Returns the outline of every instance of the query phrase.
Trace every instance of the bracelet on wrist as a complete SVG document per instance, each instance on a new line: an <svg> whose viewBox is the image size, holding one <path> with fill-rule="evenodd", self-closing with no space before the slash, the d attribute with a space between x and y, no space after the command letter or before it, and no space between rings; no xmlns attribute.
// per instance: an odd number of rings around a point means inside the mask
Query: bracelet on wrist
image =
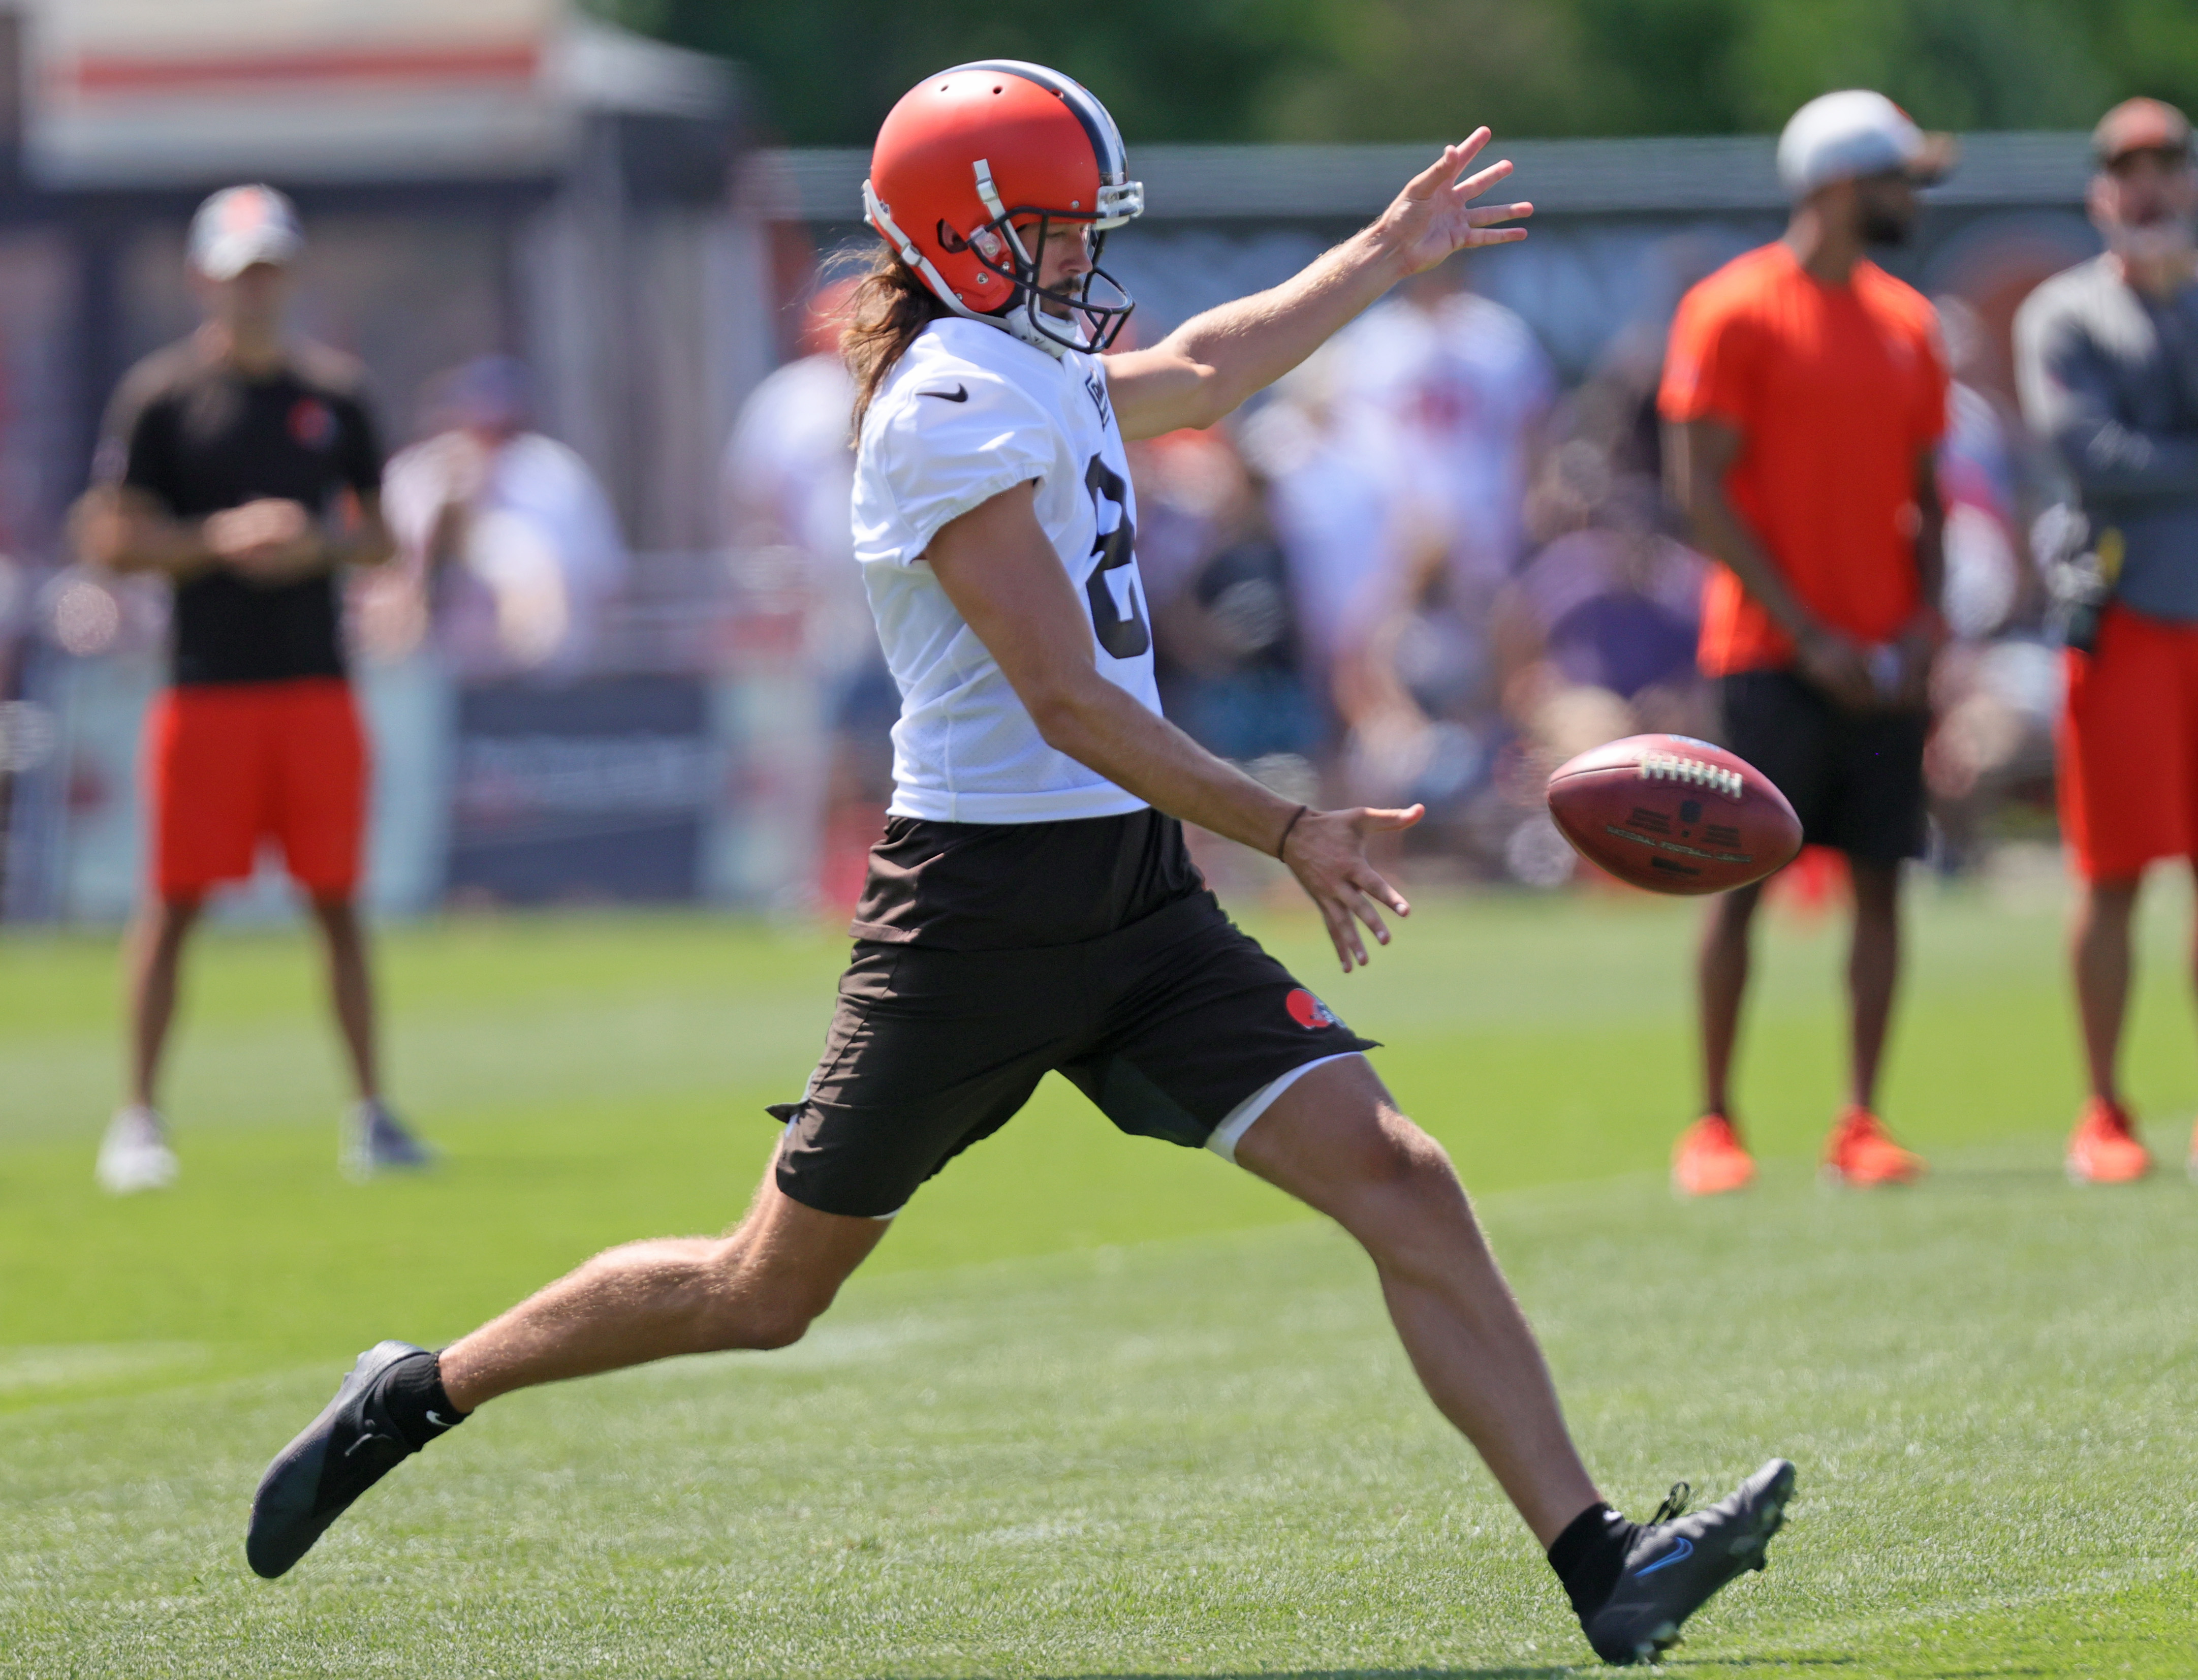
<svg viewBox="0 0 2198 1680"><path fill-rule="evenodd" d="M1300 819L1307 813L1310 807L1304 804L1300 804L1288 821L1277 842L1275 855L1278 860L1282 860L1288 838Z"/></svg>

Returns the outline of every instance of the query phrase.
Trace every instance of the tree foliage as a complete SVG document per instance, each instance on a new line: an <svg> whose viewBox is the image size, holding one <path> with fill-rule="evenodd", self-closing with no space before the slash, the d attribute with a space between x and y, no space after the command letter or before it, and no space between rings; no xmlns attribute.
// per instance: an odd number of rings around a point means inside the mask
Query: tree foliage
<svg viewBox="0 0 2198 1680"><path fill-rule="evenodd" d="M924 73L978 56L1036 58L1078 75L1106 100L1132 140L1247 141L1421 140L1451 136L1481 120L1511 136L1771 131L1804 99L1839 86L1872 85L1893 96L1928 126L1978 130L2087 126L2114 99L2144 91L2198 110L2198 4L2190 0L1124 0L1036 5L1023 0L809 0L797 7L746 0L593 0L601 14L644 32L744 62L770 127L794 144L865 144L893 100Z"/></svg>

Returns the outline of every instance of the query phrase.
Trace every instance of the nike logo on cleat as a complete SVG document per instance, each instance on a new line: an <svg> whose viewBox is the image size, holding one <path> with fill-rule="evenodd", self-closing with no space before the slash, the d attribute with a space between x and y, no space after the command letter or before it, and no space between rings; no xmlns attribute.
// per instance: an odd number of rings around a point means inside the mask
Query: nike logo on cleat
<svg viewBox="0 0 2198 1680"><path fill-rule="evenodd" d="M426 1420L439 1427L447 1428L456 1427L452 1421L442 1418L432 1409L427 1409L425 1413Z"/></svg>
<svg viewBox="0 0 2198 1680"><path fill-rule="evenodd" d="M963 403L968 400L968 394L965 385L958 385L952 392L925 390L918 392L920 396L933 397L952 403Z"/></svg>
<svg viewBox="0 0 2198 1680"><path fill-rule="evenodd" d="M1636 1572L1636 1579L1643 1578L1664 1568L1682 1561L1692 1555L1694 1549L1692 1542L1683 1536L1677 1539L1673 1550L1657 1561Z"/></svg>

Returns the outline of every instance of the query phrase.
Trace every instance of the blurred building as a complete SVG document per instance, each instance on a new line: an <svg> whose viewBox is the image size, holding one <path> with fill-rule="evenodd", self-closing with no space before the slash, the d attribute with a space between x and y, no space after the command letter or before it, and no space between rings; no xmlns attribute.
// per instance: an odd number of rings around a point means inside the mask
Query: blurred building
<svg viewBox="0 0 2198 1680"><path fill-rule="evenodd" d="M738 207L743 106L731 67L608 27L557 0L19 0L1 8L0 156L0 698L42 724L0 758L9 842L0 902L8 916L116 915L133 890L137 837L128 723L157 677L163 594L67 571L58 521L85 477L100 412L124 369L195 324L182 253L188 216L206 191L240 180L268 180L294 195L308 225L295 324L365 362L392 447L403 443L436 372L490 353L515 357L532 371L536 426L576 454L636 548L677 555L703 550L717 537L716 452L743 395L778 359L768 232ZM445 796L443 785L392 772L377 790L377 813L418 841L375 845L376 866L410 857L375 894L385 905L431 903L445 885L432 823L407 809ZM398 676L369 678L367 699L385 742L431 734L448 718ZM560 775L540 788L603 830L631 778ZM682 823L696 828L715 793L708 776L683 771ZM706 842L691 836L663 892L692 892ZM699 699L667 704L687 738L710 708ZM447 760L402 747L381 755L392 765ZM500 774L499 797L525 793L524 776ZM506 731L532 727L502 708Z"/></svg>

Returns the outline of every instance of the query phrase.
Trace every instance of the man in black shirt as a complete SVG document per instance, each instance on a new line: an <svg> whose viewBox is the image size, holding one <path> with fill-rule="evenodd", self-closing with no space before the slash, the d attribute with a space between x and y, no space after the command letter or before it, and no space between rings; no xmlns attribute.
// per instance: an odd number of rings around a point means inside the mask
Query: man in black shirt
<svg viewBox="0 0 2198 1680"><path fill-rule="evenodd" d="M381 456L356 365L333 351L284 339L280 325L290 264L303 244L294 209L279 192L257 185L230 188L206 201L192 224L189 255L206 317L195 334L139 363L117 389L76 529L85 559L119 572L156 572L174 585L171 683L148 717L146 748L154 892L128 945L132 1032L130 1100L110 1125L99 1159L98 1180L115 1194L166 1185L177 1170L154 1099L183 945L212 887L251 875L263 840L277 840L326 939L333 1001L358 1085L340 1156L355 1177L427 1159L380 1098L372 994L364 939L354 907L365 814L368 754L340 648L339 572L346 565L380 565L393 550L378 508Z"/></svg>

